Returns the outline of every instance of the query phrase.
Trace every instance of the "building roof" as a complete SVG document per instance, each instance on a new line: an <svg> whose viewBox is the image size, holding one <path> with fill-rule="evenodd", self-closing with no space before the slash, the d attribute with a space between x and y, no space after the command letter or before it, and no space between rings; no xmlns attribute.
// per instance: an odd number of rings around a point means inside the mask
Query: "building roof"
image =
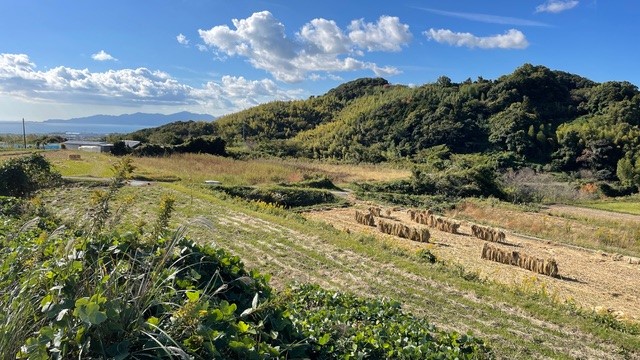
<svg viewBox="0 0 640 360"><path fill-rule="evenodd" d="M140 145L141 142L140 141L132 140L124 140L122 141L126 144L125 145L131 148L135 148L136 146Z"/></svg>
<svg viewBox="0 0 640 360"><path fill-rule="evenodd" d="M90 141L73 140L70 140L63 142L63 144L68 145L89 146L113 146L113 144L104 142Z"/></svg>

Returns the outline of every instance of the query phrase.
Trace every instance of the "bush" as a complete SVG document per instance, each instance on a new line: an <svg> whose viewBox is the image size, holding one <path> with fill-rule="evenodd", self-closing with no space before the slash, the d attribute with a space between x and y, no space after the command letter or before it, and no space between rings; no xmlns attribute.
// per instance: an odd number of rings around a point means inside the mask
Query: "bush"
<svg viewBox="0 0 640 360"><path fill-rule="evenodd" d="M606 182L602 182L598 184L599 191L604 195L608 197L619 197L626 196L638 193L638 187L635 185L626 185L618 184L620 185L611 184Z"/></svg>
<svg viewBox="0 0 640 360"><path fill-rule="evenodd" d="M143 157L152 157L167 156L176 153L199 153L223 156L227 155L225 150L226 144L221 138L217 137L213 138L206 137L197 137L178 145L167 145L143 144L132 151L132 155Z"/></svg>
<svg viewBox="0 0 640 360"><path fill-rule="evenodd" d="M35 153L30 155L22 157L9 159L0 166L0 196L26 197L30 195L38 189L56 185L61 179L61 175L51 169L51 165L44 156Z"/></svg>
<svg viewBox="0 0 640 360"><path fill-rule="evenodd" d="M225 141L219 137L211 138L197 137L199 138L194 138L182 144L174 146L173 150L178 153L199 153L223 156L227 155L225 149L226 145Z"/></svg>
<svg viewBox="0 0 640 360"><path fill-rule="evenodd" d="M171 155L173 152L173 148L170 146L166 146L151 144L143 144L132 150L132 155L142 157L158 157Z"/></svg>
<svg viewBox="0 0 640 360"><path fill-rule="evenodd" d="M257 188L242 186L222 186L215 189L230 195L238 197L251 201L261 201L266 203L273 204L288 208L296 207L311 206L326 203L335 203L339 200L330 192L322 190L312 189L292 188L279 186L264 188Z"/></svg>
<svg viewBox="0 0 640 360"><path fill-rule="evenodd" d="M124 141L115 141L111 150L111 154L115 156L123 156L131 154L133 150L129 146L128 147Z"/></svg>
<svg viewBox="0 0 640 360"><path fill-rule="evenodd" d="M308 188L321 189L342 191L342 189L338 188L328 177L324 176L318 176L316 177L312 177L295 183L287 184L280 184L283 186L288 186L304 188Z"/></svg>

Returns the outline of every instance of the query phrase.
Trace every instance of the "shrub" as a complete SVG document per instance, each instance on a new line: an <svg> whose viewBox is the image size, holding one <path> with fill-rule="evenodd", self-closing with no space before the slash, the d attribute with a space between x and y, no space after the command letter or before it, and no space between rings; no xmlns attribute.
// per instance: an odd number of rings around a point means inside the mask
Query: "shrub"
<svg viewBox="0 0 640 360"><path fill-rule="evenodd" d="M283 186L288 186L304 188L324 189L329 190L335 190L339 191L343 190L339 188L326 176L322 175L320 176L308 178L298 182L289 184L280 184Z"/></svg>
<svg viewBox="0 0 640 360"><path fill-rule="evenodd" d="M307 206L311 206L326 203L334 203L339 200L330 192L316 189L310 189L294 188L278 186L263 188L257 188L242 186L222 186L214 189L216 189L230 195L238 197L251 201L261 201L267 203L274 204L288 208Z"/></svg>
<svg viewBox="0 0 640 360"><path fill-rule="evenodd" d="M602 194L608 197L619 197L626 196L634 194L638 192L638 187L634 185L623 185L621 184L617 185L613 185L606 182L599 182L598 187Z"/></svg>
<svg viewBox="0 0 640 360"><path fill-rule="evenodd" d="M218 137L213 138L197 137L190 140L182 144L174 146L173 150L178 153L199 153L216 155L223 156L227 155L225 149L226 145L225 141Z"/></svg>
<svg viewBox="0 0 640 360"><path fill-rule="evenodd" d="M9 159L0 166L0 196L26 197L39 189L51 186L57 183L61 180L60 174L51 169L51 165L45 157L37 153L22 157Z"/></svg>
<svg viewBox="0 0 640 360"><path fill-rule="evenodd" d="M124 141L115 141L111 150L111 154L115 156L124 156L132 153L133 149L132 150L129 146L128 147Z"/></svg>

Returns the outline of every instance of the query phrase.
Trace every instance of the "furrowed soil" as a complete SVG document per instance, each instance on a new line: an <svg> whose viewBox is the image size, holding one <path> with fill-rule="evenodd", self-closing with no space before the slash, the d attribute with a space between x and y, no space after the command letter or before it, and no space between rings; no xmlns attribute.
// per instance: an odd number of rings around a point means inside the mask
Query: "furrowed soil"
<svg viewBox="0 0 640 360"><path fill-rule="evenodd" d="M497 358L512 359L540 358L553 359L621 359L640 358L639 342L609 341L578 323L565 321L567 316L543 315L502 294L493 293L494 284L465 279L444 270L443 266L419 261L414 255L416 249L427 248L452 268L458 264L482 277L526 291L539 291L543 285L547 292L562 298L573 298L577 304L586 307L602 306L622 311L627 318L637 319L640 314L638 295L632 290L639 285L640 265L629 265L596 252L584 251L544 241L508 234L507 243L500 246L542 257L553 256L558 260L561 278L550 278L517 268L480 259L480 250L484 242L470 236L468 224L463 224L459 236L432 230L432 243L422 244L378 233L376 229L357 224L354 218L354 208L365 208L371 204L356 202L353 207L311 212L300 215L251 206L214 195L207 190L190 188L179 185L166 186L154 185L123 188L113 209L124 209L131 224L143 218L151 222L162 195L170 194L177 199L173 225L186 225L188 236L197 241L224 248L241 257L247 266L272 275L271 284L280 289L294 283L309 282L331 289L351 292L359 295L391 298L402 302L404 308L443 329L472 334L488 342ZM69 221L82 222L88 205L85 201L93 190L82 187L65 187L43 195L43 200L61 217ZM394 211L390 216L409 225L410 221L406 212Z"/></svg>

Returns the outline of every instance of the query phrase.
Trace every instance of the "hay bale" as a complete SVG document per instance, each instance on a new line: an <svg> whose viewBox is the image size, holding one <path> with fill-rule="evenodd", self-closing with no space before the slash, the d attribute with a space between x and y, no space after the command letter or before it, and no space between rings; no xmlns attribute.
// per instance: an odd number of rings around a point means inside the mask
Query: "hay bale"
<svg viewBox="0 0 640 360"><path fill-rule="evenodd" d="M558 273L558 268L557 263L555 259L548 259L545 264L544 269L544 274L549 276L556 277L557 277Z"/></svg>
<svg viewBox="0 0 640 360"><path fill-rule="evenodd" d="M355 212L355 219L358 223L369 226L375 226L375 222L374 218L370 213L368 214L363 213L357 210Z"/></svg>
<svg viewBox="0 0 640 360"><path fill-rule="evenodd" d="M487 241L482 248L481 258L505 264L516 266L530 271L549 276L556 277L558 276L558 266L555 259L549 259L545 260L533 257L526 254L522 254L517 251L507 251L492 245Z"/></svg>

